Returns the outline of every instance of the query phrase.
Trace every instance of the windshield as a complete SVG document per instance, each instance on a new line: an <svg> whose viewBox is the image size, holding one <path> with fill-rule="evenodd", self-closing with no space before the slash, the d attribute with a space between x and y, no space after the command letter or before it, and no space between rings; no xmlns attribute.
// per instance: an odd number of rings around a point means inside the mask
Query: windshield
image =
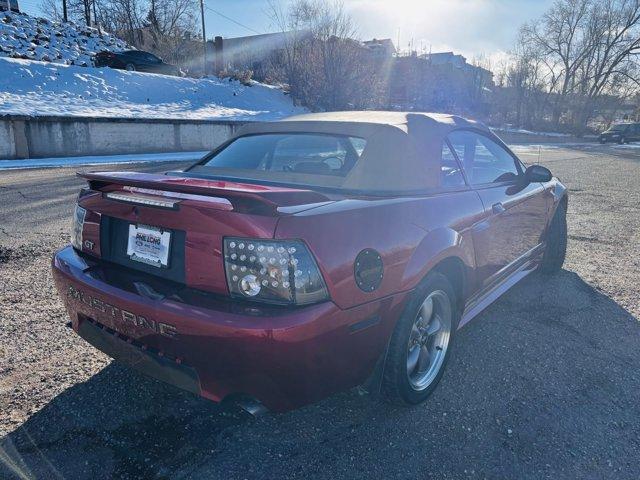
<svg viewBox="0 0 640 480"><path fill-rule="evenodd" d="M609 131L620 132L626 131L626 130L629 126L629 124L615 124L610 127Z"/></svg>
<svg viewBox="0 0 640 480"><path fill-rule="evenodd" d="M297 133L274 133L245 136L238 138L219 151L215 152L202 163L193 167L190 171L220 176L239 176L243 178L290 182L321 186L327 184L336 185L335 181L331 181L331 177L344 178L349 173L360 157L367 142L361 138L327 134Z"/></svg>

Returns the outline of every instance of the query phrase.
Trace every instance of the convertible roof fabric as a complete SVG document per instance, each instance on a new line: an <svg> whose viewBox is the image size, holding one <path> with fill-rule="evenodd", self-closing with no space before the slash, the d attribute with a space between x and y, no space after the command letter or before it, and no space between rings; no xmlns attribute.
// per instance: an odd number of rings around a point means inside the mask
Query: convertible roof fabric
<svg viewBox="0 0 640 480"><path fill-rule="evenodd" d="M398 191L419 190L440 187L442 145L447 134L456 128L471 127L489 132L484 125L452 115L429 113L417 113L378 111L347 111L307 114L290 117L274 122L254 123L243 126L233 138L251 134L276 133L321 133L347 135L366 139L366 146L359 160L345 177L332 177L310 174L306 177L315 184L354 190ZM300 173L278 172L278 180L304 183ZM247 177L253 177L255 172L251 172Z"/></svg>

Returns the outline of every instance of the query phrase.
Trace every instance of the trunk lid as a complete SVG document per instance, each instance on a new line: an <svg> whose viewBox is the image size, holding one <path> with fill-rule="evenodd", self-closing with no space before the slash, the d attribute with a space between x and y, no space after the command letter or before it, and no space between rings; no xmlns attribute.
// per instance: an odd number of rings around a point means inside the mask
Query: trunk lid
<svg viewBox="0 0 640 480"><path fill-rule="evenodd" d="M224 270L223 237L272 238L280 217L329 203L336 200L311 190L155 174L128 172L80 173L89 183L90 190L80 196L79 205L87 210L83 232L83 251L113 263L196 288L222 294L228 293ZM132 259L127 250L130 235L135 235L137 228L153 227L169 233L169 251L166 265L156 266Z"/></svg>

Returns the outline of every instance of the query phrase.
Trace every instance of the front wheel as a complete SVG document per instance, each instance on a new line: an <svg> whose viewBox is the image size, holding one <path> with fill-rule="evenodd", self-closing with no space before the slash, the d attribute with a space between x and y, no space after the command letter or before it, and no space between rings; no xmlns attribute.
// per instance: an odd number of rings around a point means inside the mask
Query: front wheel
<svg viewBox="0 0 640 480"><path fill-rule="evenodd" d="M136 71L136 69L135 65L131 64L132 63L127 63L125 67L126 70L129 71Z"/></svg>
<svg viewBox="0 0 640 480"><path fill-rule="evenodd" d="M540 268L543 274L552 274L558 272L562 267L566 256L567 240L567 233L566 210L565 204L561 203L557 208L554 216L549 227L545 251L543 257Z"/></svg>
<svg viewBox="0 0 640 480"><path fill-rule="evenodd" d="M442 274L435 272L430 274L424 279L407 305L397 324L391 339L384 370L383 387L386 399L395 404L417 404L423 402L436 387L442 376L450 354L452 341L459 318L456 295L448 279Z"/></svg>

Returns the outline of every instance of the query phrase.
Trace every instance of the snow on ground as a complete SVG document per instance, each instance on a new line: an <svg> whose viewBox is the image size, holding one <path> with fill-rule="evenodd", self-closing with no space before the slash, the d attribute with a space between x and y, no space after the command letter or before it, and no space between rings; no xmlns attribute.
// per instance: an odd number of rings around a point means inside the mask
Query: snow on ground
<svg viewBox="0 0 640 480"><path fill-rule="evenodd" d="M620 144L616 145L616 149L627 150L631 150L640 149L640 143L630 143L621 145Z"/></svg>
<svg viewBox="0 0 640 480"><path fill-rule="evenodd" d="M527 143L523 144L512 144L508 147L515 153L524 152L528 152L534 150L536 151L541 150L550 150L562 148L560 145L554 144L530 144Z"/></svg>
<svg viewBox="0 0 640 480"><path fill-rule="evenodd" d="M537 132L524 129L515 128L507 127L499 127L497 128L491 128L491 130L498 132L517 133L522 134L533 135L537 135L551 137L571 137L572 135L564 133L550 132Z"/></svg>
<svg viewBox="0 0 640 480"><path fill-rule="evenodd" d="M195 152L177 152L146 154L128 154L118 155L96 156L66 157L47 158L12 160L0 160L0 170L17 169L48 168L78 166L86 166L110 164L145 163L188 161L196 162L209 152L203 151Z"/></svg>
<svg viewBox="0 0 640 480"><path fill-rule="evenodd" d="M508 127L489 127L494 132L500 133L500 132L539 136L561 138L565 138L574 137L574 135L566 133L552 132L545 132L533 131L525 129ZM581 138L588 139L592 139L597 138L597 135L587 134Z"/></svg>
<svg viewBox="0 0 640 480"><path fill-rule="evenodd" d="M182 78L162 75L116 70L107 68L99 69L6 58L0 58L0 114L14 114L34 116L71 116L147 118L252 120L271 120L306 111L299 107L294 107L290 98L281 89L254 82L250 87L235 81L223 80L216 77L201 79Z"/></svg>
<svg viewBox="0 0 640 480"><path fill-rule="evenodd" d="M72 22L55 22L42 18L33 17L23 13L5 12L0 12L0 56L44 61L65 64L71 64L83 66L89 66L93 65L91 57L102 50L115 51L121 51L130 47L123 41L107 33L100 34L97 29L85 26L76 25Z"/></svg>

